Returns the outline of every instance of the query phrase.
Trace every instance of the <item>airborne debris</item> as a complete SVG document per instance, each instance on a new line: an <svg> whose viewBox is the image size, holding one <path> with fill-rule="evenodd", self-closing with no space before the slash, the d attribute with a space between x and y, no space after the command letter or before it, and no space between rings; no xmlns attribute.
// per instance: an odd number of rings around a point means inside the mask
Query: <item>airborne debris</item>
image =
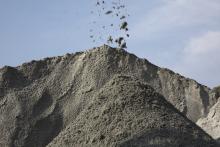
<svg viewBox="0 0 220 147"><path fill-rule="evenodd" d="M112 11L108 11L104 14L108 15L114 12Z"/></svg>
<svg viewBox="0 0 220 147"><path fill-rule="evenodd" d="M119 38L115 40L116 43L121 44L121 43L123 39L123 37L119 37Z"/></svg>
<svg viewBox="0 0 220 147"><path fill-rule="evenodd" d="M107 41L107 42L112 44L113 43L113 39L112 36L109 36L108 40Z"/></svg>
<svg viewBox="0 0 220 147"><path fill-rule="evenodd" d="M126 45L125 39L122 37L120 37L114 41L117 43L118 47L123 49L126 48L127 48Z"/></svg>
<svg viewBox="0 0 220 147"><path fill-rule="evenodd" d="M121 44L120 48L125 49L123 48L127 48L126 42L125 42Z"/></svg>
<svg viewBox="0 0 220 147"><path fill-rule="evenodd" d="M126 18L127 17L123 16L120 18L121 20Z"/></svg>
<svg viewBox="0 0 220 147"><path fill-rule="evenodd" d="M119 43L120 45L124 39L123 37L119 37L118 41Z"/></svg>
<svg viewBox="0 0 220 147"><path fill-rule="evenodd" d="M108 44L117 45L117 47L122 48L127 48L127 44L125 38L131 37L130 36L128 32L128 24L127 20L126 20L129 15L127 12L126 6L122 0L112 0L109 2L110 1L101 0L97 0L95 4L96 8L96 10L92 10L92 15L97 15L93 18L95 18L93 21L93 27L94 25L93 31L90 31L91 35L91 36L95 36L92 38L98 38L99 41L106 41ZM103 24L103 18L105 21L105 15L111 15L112 17L112 22L109 24ZM124 30L124 32L123 32L119 30ZM95 35L96 32L101 32L96 34ZM98 30L101 29L102 29L102 31ZM97 20L97 16L99 16L98 18ZM114 35L117 34L119 35Z"/></svg>
<svg viewBox="0 0 220 147"><path fill-rule="evenodd" d="M120 29L123 30L121 29L125 29L126 31L128 24L127 22L123 22L121 25Z"/></svg>

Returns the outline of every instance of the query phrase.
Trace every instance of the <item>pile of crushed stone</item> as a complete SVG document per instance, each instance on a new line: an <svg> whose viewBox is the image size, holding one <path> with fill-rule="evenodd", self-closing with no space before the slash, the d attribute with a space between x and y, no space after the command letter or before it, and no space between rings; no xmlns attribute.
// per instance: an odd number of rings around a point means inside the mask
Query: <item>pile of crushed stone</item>
<svg viewBox="0 0 220 147"><path fill-rule="evenodd" d="M171 142L175 146L183 144L190 144L186 140L191 141L192 146L201 143L208 146L213 146L214 140L208 135L194 124L200 118L207 115L209 109L216 103L216 99L209 95L210 89L194 81L183 77L167 69L160 68L152 64L145 59L141 59L132 54L130 54L124 50L112 48L108 46L102 46L88 51L56 57L48 58L38 61L32 61L17 67L5 67L0 70L0 146L7 147L28 147L63 146L74 144L81 146L86 143L89 146L127 146L137 144L137 146L164 146L164 144L172 147ZM192 120L188 121L187 117Z"/></svg>

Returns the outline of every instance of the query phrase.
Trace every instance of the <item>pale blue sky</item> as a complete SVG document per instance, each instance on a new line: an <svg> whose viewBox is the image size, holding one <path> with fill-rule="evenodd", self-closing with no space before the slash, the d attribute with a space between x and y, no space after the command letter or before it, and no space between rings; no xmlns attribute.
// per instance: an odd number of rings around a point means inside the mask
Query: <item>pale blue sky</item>
<svg viewBox="0 0 220 147"><path fill-rule="evenodd" d="M128 41L128 51L136 54L137 56L146 58L153 63L163 67L167 67L188 77L195 79L201 83L212 87L220 84L220 27L220 0L124 0L127 6L128 12L131 16L128 19L131 37ZM62 55L68 52L73 52L83 50L102 45L104 42L93 43L89 37L89 29L95 26L95 30L99 30L98 26L91 25L91 22L97 18L91 15L90 11L94 9L95 0L0 0L0 67L5 65L16 66L22 63L35 59L39 59L50 56ZM108 23L115 20L104 18L102 23Z"/></svg>

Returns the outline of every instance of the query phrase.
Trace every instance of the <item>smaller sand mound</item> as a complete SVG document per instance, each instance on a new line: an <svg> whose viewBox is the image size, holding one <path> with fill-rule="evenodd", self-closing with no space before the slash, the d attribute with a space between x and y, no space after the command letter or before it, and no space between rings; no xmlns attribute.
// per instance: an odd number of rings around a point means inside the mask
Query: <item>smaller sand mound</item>
<svg viewBox="0 0 220 147"><path fill-rule="evenodd" d="M164 147L212 147L216 146L214 141L208 135L179 112L151 87L131 77L127 76L117 75L99 90L99 91L93 98L88 105L75 120L60 133L47 147L53 147L86 146L115 146L126 147L130 146L134 147L136 146L140 147L144 146L149 147L157 146Z"/></svg>

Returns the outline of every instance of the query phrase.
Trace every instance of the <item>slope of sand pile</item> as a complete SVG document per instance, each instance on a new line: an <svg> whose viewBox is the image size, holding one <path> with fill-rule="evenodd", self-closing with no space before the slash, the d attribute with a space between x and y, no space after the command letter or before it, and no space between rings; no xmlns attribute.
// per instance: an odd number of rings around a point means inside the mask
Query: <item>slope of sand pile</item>
<svg viewBox="0 0 220 147"><path fill-rule="evenodd" d="M215 143L211 141L212 139L206 135L203 131L181 114L159 94L149 86L137 80L135 80L128 76L119 75L119 76L114 77L97 92L83 111L78 115L76 119L67 126L47 147L57 147L64 146L62 147L77 146L98 146L102 147L107 146L133 147L138 146L162 146L177 147L182 146L191 147L204 147L215 146Z"/></svg>
<svg viewBox="0 0 220 147"><path fill-rule="evenodd" d="M67 128L77 127L84 130L98 124L96 121L92 122L85 120L90 120L97 115L103 122L100 127L104 125L105 122L101 116L101 111L106 106L108 108L117 103L109 102L108 104L107 100L115 99L120 107L124 105L119 102L126 102L126 106L112 112L114 123L117 127L117 120L114 113L120 113L122 115L123 123L126 123L126 117L133 118L131 114L126 114L127 111L134 114L143 119L137 120L142 123L134 122L134 128L140 131L140 127L146 128L145 132L134 132L132 135L132 128L127 130L129 137L122 136L121 140L126 139L129 141L122 143L125 144L134 139L138 139L138 133L145 134L149 133L151 127L155 126L152 132L156 129L161 129L171 127L175 130L179 125L180 120L187 123L183 125L183 131L188 128L187 125L192 126L192 132L187 132L193 136L192 141L196 143L199 139L205 142L213 141L207 135L181 115L176 110L163 100L159 100L157 92L161 94L180 111L193 121L197 121L202 116L209 112L209 108L215 104L215 100L208 96L210 89L197 83L193 80L187 79L169 70L160 68L143 59L138 58L134 55L120 49L115 49L107 46L103 46L84 52L80 52L73 54L67 54L64 56L49 58L43 60L26 63L18 67L5 67L0 70L0 146L29 147L43 147L53 141L56 136L63 136L68 131ZM97 110L94 110L94 104L99 103L99 97L102 91L104 91L103 95L108 96L108 91L114 93L108 85L112 83L112 79L119 74L125 74L146 83L156 90L150 90L149 94L145 92L143 96L138 97L138 92L143 90L141 84L136 87L140 90L133 91L134 95L128 93L128 101L120 100L124 97L107 97L106 102L100 101L101 108L97 104ZM146 108L153 113L142 112L143 108L129 107L134 110L128 111L127 108L132 100L140 97L140 101L144 101L149 97L158 99L155 103L155 108ZM115 86L118 88L111 87L117 90L121 86L126 92L120 91L124 96L129 88L120 84ZM110 134L105 135L108 143L113 143L115 136L110 140ZM88 116L86 113L90 104L92 108L92 116ZM148 102L144 103L133 102L139 106L151 105ZM83 127L78 126L77 122L85 123L89 123ZM130 80L126 81L122 80L125 86L125 82L136 84ZM173 115L162 117L169 111ZM102 130L93 130L92 135L99 132ZM181 142L178 138L182 137L177 137L177 144ZM75 140L77 138L70 138L70 142ZM162 108L166 111L164 113L160 112ZM150 124L142 124L148 120ZM175 143L175 139L170 141ZM176 124L173 120L177 119ZM150 117L150 120L144 117ZM156 122L160 124L157 127ZM137 115L138 111L141 116ZM84 116L89 118L83 119ZM161 109L158 105L162 105ZM106 115L110 115L109 111ZM170 119L166 121L166 117ZM147 89L152 89L147 86ZM156 96L152 95L154 92Z"/></svg>

